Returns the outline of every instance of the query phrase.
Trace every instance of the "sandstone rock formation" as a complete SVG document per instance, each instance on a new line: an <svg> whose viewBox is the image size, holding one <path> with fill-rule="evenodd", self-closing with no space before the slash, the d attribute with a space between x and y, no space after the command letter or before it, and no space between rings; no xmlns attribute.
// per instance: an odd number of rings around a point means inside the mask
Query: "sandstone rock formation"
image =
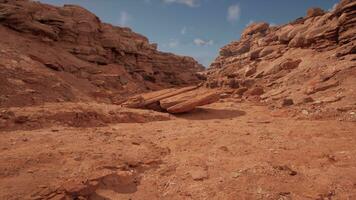
<svg viewBox="0 0 356 200"><path fill-rule="evenodd" d="M209 104L216 102L220 99L220 93L215 90L209 90L195 86L194 86L177 89L169 89L153 92L143 94L132 97L122 104L124 107L150 109L160 111L166 111L170 113L183 113L188 112L193 110L197 107Z"/></svg>
<svg viewBox="0 0 356 200"><path fill-rule="evenodd" d="M102 102L119 103L123 97L142 92L176 86L183 86L195 84L200 81L196 73L204 68L192 58L174 55L169 53L164 53L157 50L157 44L150 44L147 38L130 30L129 28L117 27L101 22L97 16L78 6L70 5L58 7L27 0L0 0L0 37L4 39L0 40L0 77L0 106L20 106L37 104L45 102L77 101L82 100L95 99Z"/></svg>
<svg viewBox="0 0 356 200"><path fill-rule="evenodd" d="M356 76L356 1L348 0L342 0L333 11L327 12L317 8L309 9L306 17L302 17L286 25L272 26L266 23L255 23L247 27L243 32L240 39L221 48L220 54L205 73L207 80L205 85L210 88L223 88L238 96L246 99L257 100L276 107L281 107L281 100L286 99L296 105L309 107L317 112L321 109L329 109L338 110L346 105L349 109L356 109L356 94L355 90ZM306 101L302 99L314 99L315 101ZM331 98L336 101L324 101Z"/></svg>

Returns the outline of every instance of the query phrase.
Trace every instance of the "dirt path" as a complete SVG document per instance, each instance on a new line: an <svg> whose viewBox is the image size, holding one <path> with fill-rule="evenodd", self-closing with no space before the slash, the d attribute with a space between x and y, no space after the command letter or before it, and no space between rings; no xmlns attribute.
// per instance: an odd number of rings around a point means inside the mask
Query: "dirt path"
<svg viewBox="0 0 356 200"><path fill-rule="evenodd" d="M103 127L87 128L53 127L28 131L14 131L0 132L0 199L64 199L64 193L73 196L84 196L89 199L257 199L356 199L356 122L294 120L287 117L273 117L267 108L248 104L227 102L214 104L197 110L193 113L181 115L171 120L144 123L118 124Z"/></svg>

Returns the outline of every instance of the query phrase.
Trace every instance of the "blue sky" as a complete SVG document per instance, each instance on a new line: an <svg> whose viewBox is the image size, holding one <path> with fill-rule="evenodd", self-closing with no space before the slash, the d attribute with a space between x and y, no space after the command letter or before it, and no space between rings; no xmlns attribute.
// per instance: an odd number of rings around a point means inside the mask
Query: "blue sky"
<svg viewBox="0 0 356 200"><path fill-rule="evenodd" d="M241 33L248 23L262 21L277 25L287 23L299 17L305 16L306 10L311 7L319 7L325 10L331 9L339 0L39 0L43 2L56 5L71 4L81 5L97 15L102 21L115 25L130 27L134 31L142 34L149 38L152 43L158 43L160 50L193 57L206 66L210 64L218 54L219 49L233 40L239 39Z"/></svg>

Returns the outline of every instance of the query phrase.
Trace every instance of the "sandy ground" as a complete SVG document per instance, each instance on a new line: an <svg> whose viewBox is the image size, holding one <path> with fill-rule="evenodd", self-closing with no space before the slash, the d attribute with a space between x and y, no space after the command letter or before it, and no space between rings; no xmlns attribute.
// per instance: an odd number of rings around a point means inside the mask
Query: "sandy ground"
<svg viewBox="0 0 356 200"><path fill-rule="evenodd" d="M226 102L213 104L199 109L192 113L180 115L167 121L158 121L143 123L117 123L106 126L83 128L78 127L54 126L29 130L2 131L0 139L0 199L66 199L65 195L74 199L125 199L129 200L156 199L276 199L284 200L293 199L356 199L356 123L333 120L323 121L297 120L293 118L273 115L266 107L243 103Z"/></svg>

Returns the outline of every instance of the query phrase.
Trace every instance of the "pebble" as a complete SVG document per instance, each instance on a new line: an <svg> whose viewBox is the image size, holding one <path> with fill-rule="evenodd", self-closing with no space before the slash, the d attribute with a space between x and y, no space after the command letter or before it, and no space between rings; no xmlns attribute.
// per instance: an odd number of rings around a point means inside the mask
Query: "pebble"
<svg viewBox="0 0 356 200"><path fill-rule="evenodd" d="M190 171L190 174L193 180L198 181L200 181L208 178L208 174L206 170L200 169L196 169L198 170L194 170Z"/></svg>
<svg viewBox="0 0 356 200"><path fill-rule="evenodd" d="M310 113L306 110L302 110L302 114L307 115Z"/></svg>
<svg viewBox="0 0 356 200"><path fill-rule="evenodd" d="M244 170L240 170L236 172L233 172L232 174L232 178L236 178L240 177L242 173L240 173Z"/></svg>
<svg viewBox="0 0 356 200"><path fill-rule="evenodd" d="M283 98L282 105L283 107L288 106L290 106L294 104L293 100L288 98L284 99Z"/></svg>

